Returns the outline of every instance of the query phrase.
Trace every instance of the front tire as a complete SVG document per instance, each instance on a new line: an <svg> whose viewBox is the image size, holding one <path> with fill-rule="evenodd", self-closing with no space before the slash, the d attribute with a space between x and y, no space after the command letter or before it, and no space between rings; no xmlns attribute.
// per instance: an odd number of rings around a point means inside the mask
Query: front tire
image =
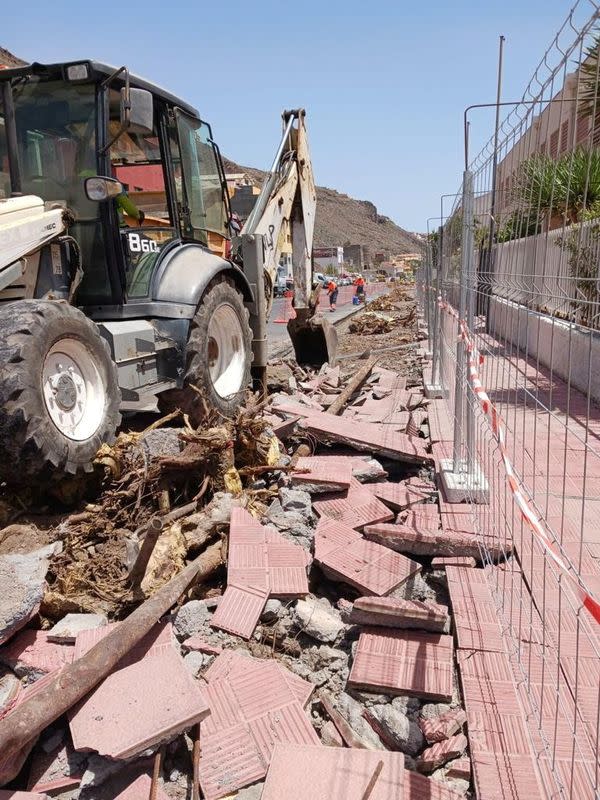
<svg viewBox="0 0 600 800"><path fill-rule="evenodd" d="M218 280L207 288L192 322L187 348L185 385L194 385L201 393L207 404L209 410L215 408L226 416L231 416L241 404L250 381L250 372L252 357L252 332L249 325L249 314L244 305L242 295L226 280Z"/></svg>
<svg viewBox="0 0 600 800"><path fill-rule="evenodd" d="M95 324L77 309L63 302L24 300L0 307L0 451L5 455L0 461L0 479L14 486L31 484L32 480L45 481L57 473L75 474L79 471L92 471L92 460L103 443L113 441L120 420L119 407L121 399L116 370L107 344L101 337Z"/></svg>

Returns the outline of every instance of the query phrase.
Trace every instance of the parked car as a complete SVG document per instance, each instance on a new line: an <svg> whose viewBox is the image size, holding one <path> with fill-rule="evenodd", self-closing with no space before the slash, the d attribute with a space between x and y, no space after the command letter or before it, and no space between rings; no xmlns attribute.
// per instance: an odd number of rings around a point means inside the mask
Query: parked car
<svg viewBox="0 0 600 800"><path fill-rule="evenodd" d="M318 273L313 273L313 290L319 282L324 286L328 285L327 284L329 279L322 273L316 272Z"/></svg>

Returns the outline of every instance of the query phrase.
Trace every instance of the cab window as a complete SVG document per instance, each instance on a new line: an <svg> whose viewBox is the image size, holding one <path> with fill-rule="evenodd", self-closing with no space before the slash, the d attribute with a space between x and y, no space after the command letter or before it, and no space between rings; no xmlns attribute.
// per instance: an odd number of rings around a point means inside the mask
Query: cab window
<svg viewBox="0 0 600 800"><path fill-rule="evenodd" d="M224 238L228 236L227 225L227 208L225 203L223 181L216 152L211 138L209 125L192 118L178 110L177 115L177 126L179 142L178 152L173 153L174 164L181 162L182 179L176 179L179 203L184 210L184 226L186 235L206 244L210 243L212 233Z"/></svg>

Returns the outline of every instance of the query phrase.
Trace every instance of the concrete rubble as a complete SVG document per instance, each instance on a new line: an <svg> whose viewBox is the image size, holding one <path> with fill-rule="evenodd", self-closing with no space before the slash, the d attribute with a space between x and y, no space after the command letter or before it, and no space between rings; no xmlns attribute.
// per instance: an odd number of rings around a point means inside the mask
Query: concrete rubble
<svg viewBox="0 0 600 800"><path fill-rule="evenodd" d="M15 588L0 601L0 784L23 789L0 791L0 798L54 797L70 800L188 799L200 788L206 800L320 799L321 781L330 800L453 799L473 797L466 718L457 677L446 567L478 567L479 551L472 533L442 529L432 452L427 437L427 405L416 370L403 374L376 364L348 398L343 394L358 368L345 361L315 372L283 361L269 369L271 396L263 403L252 397L234 420L213 419L197 431L177 420L140 434L126 433L99 454L97 495L43 529L38 542L52 542L31 551L1 552L0 571ZM206 575L192 579L94 687L9 757L1 748L22 711L68 670L102 657L102 644L134 612L149 605L181 572L213 548L220 554ZM410 308L398 325L410 339L416 326ZM345 402L336 414L328 411L341 395Z"/></svg>

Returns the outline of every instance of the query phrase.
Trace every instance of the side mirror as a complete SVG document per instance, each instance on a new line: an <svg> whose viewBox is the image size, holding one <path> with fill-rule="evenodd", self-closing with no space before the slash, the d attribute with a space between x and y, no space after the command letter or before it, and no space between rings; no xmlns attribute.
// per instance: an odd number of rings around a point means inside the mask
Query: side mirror
<svg viewBox="0 0 600 800"><path fill-rule="evenodd" d="M137 88L132 88L122 87L120 95L120 120L123 130L127 130L133 133L145 134L149 134L153 133L154 126L153 99L152 95L149 91Z"/></svg>
<svg viewBox="0 0 600 800"><path fill-rule="evenodd" d="M116 197L123 192L123 185L117 180L112 178L100 176L87 177L84 182L85 194L89 200L99 202Z"/></svg>

